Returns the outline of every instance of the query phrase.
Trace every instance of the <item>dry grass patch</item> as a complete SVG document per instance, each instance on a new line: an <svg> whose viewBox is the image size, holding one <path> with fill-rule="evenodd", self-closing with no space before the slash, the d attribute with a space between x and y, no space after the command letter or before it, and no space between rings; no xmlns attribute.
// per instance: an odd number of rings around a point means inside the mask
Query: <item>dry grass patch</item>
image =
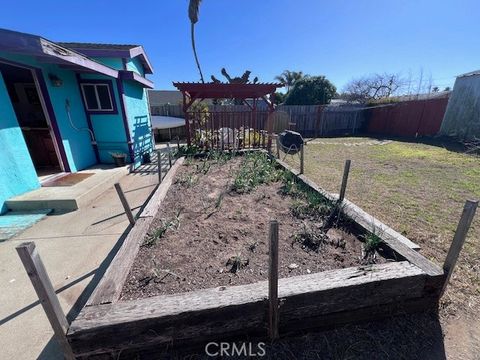
<svg viewBox="0 0 480 360"><path fill-rule="evenodd" d="M347 158L353 160L347 192L347 198L423 247L421 253L441 265L443 263L466 199L480 199L480 157L451 151L440 145L436 146L413 142L390 141L384 144L370 145L373 139L365 138L337 138L333 139L320 139L305 146L305 171L307 176L331 192L339 192L344 162ZM442 301L442 306L450 312L460 309L474 312L480 309L480 216L476 215L453 277L452 283ZM289 157L286 161L298 167L298 157Z"/></svg>

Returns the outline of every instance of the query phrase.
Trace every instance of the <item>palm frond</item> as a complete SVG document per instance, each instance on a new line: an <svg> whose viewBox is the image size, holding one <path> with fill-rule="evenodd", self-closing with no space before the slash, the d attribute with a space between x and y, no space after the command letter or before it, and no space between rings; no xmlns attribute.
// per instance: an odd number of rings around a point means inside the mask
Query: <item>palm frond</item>
<svg viewBox="0 0 480 360"><path fill-rule="evenodd" d="M194 24L198 22L199 8L202 0L190 0L189 4L188 13L189 18L192 24Z"/></svg>

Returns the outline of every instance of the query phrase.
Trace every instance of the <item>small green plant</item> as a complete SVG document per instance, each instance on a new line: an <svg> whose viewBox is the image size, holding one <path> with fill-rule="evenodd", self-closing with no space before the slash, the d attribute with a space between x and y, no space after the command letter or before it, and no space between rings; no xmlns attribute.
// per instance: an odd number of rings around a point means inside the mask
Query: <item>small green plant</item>
<svg viewBox="0 0 480 360"><path fill-rule="evenodd" d="M326 234L322 232L316 231L308 227L304 223L303 229L300 233L296 234L293 241L292 248L295 243L299 243L304 251L309 252L313 251L315 252L319 252L323 246L328 243L328 238Z"/></svg>
<svg viewBox="0 0 480 360"><path fill-rule="evenodd" d="M215 209L220 209L223 199L225 195L225 193L226 192L222 191L217 198L216 202L215 203Z"/></svg>
<svg viewBox="0 0 480 360"><path fill-rule="evenodd" d="M193 174L183 174L176 182L185 187L190 188L194 186L199 182L199 178L197 175Z"/></svg>
<svg viewBox="0 0 480 360"><path fill-rule="evenodd" d="M379 247L382 242L382 240L377 234L373 233L369 233L363 236L363 237L365 241L365 252L367 253L376 251Z"/></svg>
<svg viewBox="0 0 480 360"><path fill-rule="evenodd" d="M218 164L222 165L232 158L232 154L228 152L219 150L212 150L208 153L207 158L207 160L211 161Z"/></svg>
<svg viewBox="0 0 480 360"><path fill-rule="evenodd" d="M252 252L255 252L258 245L258 242L256 241L248 245L248 250Z"/></svg>
<svg viewBox="0 0 480 360"><path fill-rule="evenodd" d="M236 273L241 269L249 265L249 259L242 259L240 255L236 255L228 259L227 263L226 264L227 266L231 266L230 272L235 274Z"/></svg>
<svg viewBox="0 0 480 360"><path fill-rule="evenodd" d="M181 210L180 208L175 216L175 217L167 221L162 221L162 225L154 230L150 235L151 236L148 236L143 245L149 247L155 245L159 239L163 238L168 230L172 228L178 229L180 225L180 216Z"/></svg>
<svg viewBox="0 0 480 360"><path fill-rule="evenodd" d="M238 193L247 193L253 190L260 185L278 181L282 179L283 171L275 167L275 166L264 153L258 152L253 152L255 153L246 154L232 184L232 190Z"/></svg>
<svg viewBox="0 0 480 360"><path fill-rule="evenodd" d="M192 156L200 152L201 150L198 146L194 145L189 145L191 146L186 145L182 145L174 151L173 154L175 157L188 156L186 157Z"/></svg>
<svg viewBox="0 0 480 360"><path fill-rule="evenodd" d="M282 181L283 183L281 190L281 194L285 195L289 195L295 197L298 193L297 183L295 177L292 172L286 171L285 171L283 175Z"/></svg>
<svg viewBox="0 0 480 360"><path fill-rule="evenodd" d="M198 164L196 164L196 172L205 175L208 173L211 167L211 162L207 161L203 161Z"/></svg>

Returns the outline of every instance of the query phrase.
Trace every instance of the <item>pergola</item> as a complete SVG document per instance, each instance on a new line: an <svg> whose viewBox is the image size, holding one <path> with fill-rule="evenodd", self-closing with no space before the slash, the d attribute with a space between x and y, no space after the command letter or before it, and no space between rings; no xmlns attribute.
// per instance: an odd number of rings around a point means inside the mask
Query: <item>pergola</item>
<svg viewBox="0 0 480 360"><path fill-rule="evenodd" d="M188 113L190 108L196 100L215 99L233 99L242 100L243 103L250 108L252 115L252 119L256 119L257 111L257 102L260 98L267 104L269 113L275 112L274 99L274 95L277 88L284 87L279 83L196 83L174 82L173 84L183 95L183 108L185 115L185 122L187 134L187 141L190 146L191 140L190 123ZM246 101L251 99L251 102ZM267 129L270 134L270 129Z"/></svg>

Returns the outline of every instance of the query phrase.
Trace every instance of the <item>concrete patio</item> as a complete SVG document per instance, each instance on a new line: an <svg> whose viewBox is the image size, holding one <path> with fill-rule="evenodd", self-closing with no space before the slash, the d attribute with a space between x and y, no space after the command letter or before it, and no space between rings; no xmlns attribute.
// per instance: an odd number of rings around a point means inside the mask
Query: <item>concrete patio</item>
<svg viewBox="0 0 480 360"><path fill-rule="evenodd" d="M0 243L0 284L2 288L0 295L0 359L63 359L60 349L53 337L53 332L26 273L15 250L16 246L25 241L34 241L57 293L63 309L70 320L76 315L99 280L124 238L130 226L121 204L114 189L111 187L76 211L57 213L49 216L10 240ZM156 166L151 165L140 168L138 172L123 176L119 181L135 214L139 211L155 188L158 180ZM168 162L165 156L163 163L163 173L167 172Z"/></svg>
<svg viewBox="0 0 480 360"><path fill-rule="evenodd" d="M79 172L76 174L94 174L72 186L42 187L36 190L28 192L10 199L5 203L10 210L17 211L22 211L46 209L51 209L56 212L61 211L72 211L86 205L109 188L122 177L129 173L129 166L126 166L117 168L112 166L99 164Z"/></svg>

